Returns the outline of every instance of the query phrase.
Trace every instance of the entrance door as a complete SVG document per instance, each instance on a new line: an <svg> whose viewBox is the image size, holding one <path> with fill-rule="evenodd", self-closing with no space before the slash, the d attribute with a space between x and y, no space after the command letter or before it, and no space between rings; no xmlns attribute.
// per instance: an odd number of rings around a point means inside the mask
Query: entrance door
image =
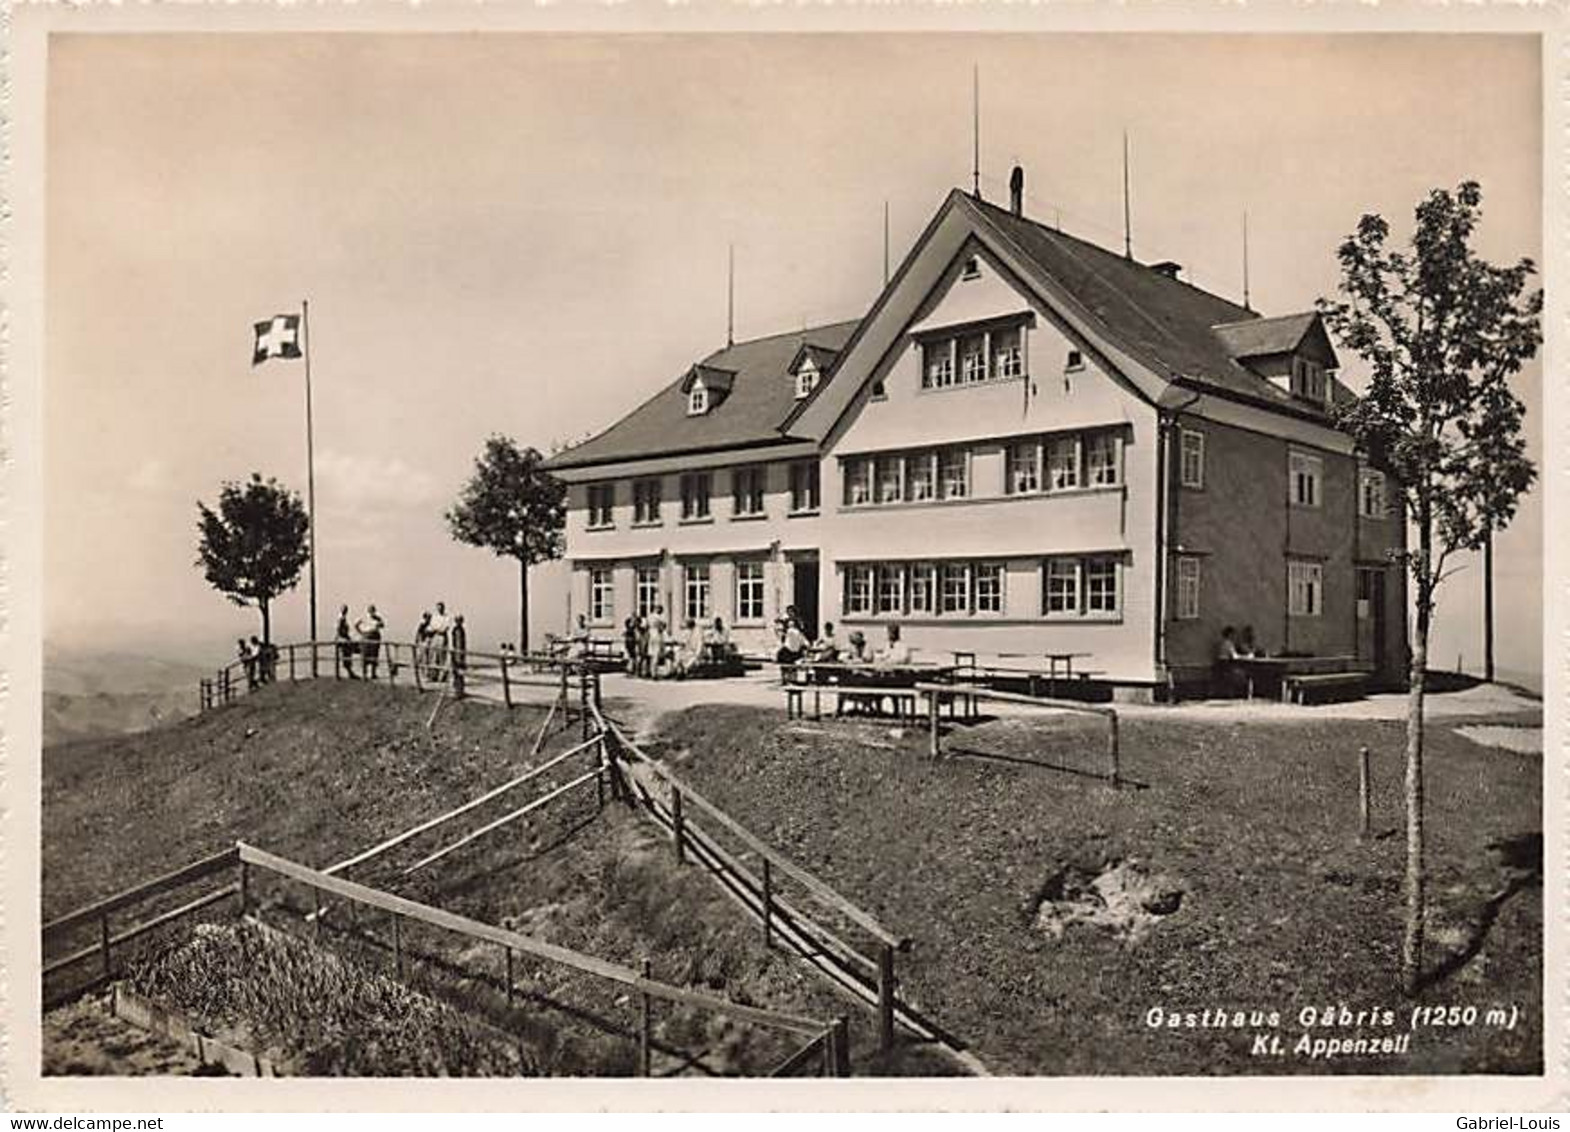
<svg viewBox="0 0 1570 1132"><path fill-rule="evenodd" d="M1360 659L1371 660L1382 676L1388 676L1387 635L1388 628L1385 598L1385 572L1383 568L1358 567L1357 575L1358 654Z"/></svg>
<svg viewBox="0 0 1570 1132"><path fill-rule="evenodd" d="M809 640L815 639L821 629L819 621L819 559L813 554L793 558L793 599L791 603L796 609L805 633Z"/></svg>

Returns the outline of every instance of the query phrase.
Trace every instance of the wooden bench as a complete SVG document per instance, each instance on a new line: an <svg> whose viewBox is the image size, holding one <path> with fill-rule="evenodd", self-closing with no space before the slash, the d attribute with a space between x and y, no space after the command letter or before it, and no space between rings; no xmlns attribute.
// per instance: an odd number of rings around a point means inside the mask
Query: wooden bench
<svg viewBox="0 0 1570 1132"><path fill-rule="evenodd" d="M1364 693L1368 677L1366 672L1336 672L1332 673L1307 673L1287 674L1282 677L1282 701L1306 704L1310 693L1348 693L1360 698Z"/></svg>

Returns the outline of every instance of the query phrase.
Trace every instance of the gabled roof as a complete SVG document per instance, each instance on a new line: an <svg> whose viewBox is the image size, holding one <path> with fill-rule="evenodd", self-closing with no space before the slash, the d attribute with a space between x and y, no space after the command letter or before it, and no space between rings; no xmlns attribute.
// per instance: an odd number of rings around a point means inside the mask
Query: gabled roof
<svg viewBox="0 0 1570 1132"><path fill-rule="evenodd" d="M838 351L809 341L802 344L787 368L788 372L793 374L799 371L808 358L821 374L831 369L835 360L838 356Z"/></svg>
<svg viewBox="0 0 1570 1132"><path fill-rule="evenodd" d="M1319 317L1314 311L1269 318L1257 317L1249 320L1216 325L1213 329L1234 358L1244 359L1296 352Z"/></svg>
<svg viewBox="0 0 1570 1132"><path fill-rule="evenodd" d="M1065 290L1097 321L1105 332L1167 380L1204 385L1258 399L1279 402L1291 400L1276 387L1243 366L1213 328L1219 325L1244 325L1263 320L1251 310L1132 259L986 203L967 199L981 218L1015 244L1037 267Z"/></svg>
<svg viewBox="0 0 1570 1132"><path fill-rule="evenodd" d="M695 383L701 380L705 388L728 393L733 386L737 374L734 370L698 363L691 367L681 383L681 392L690 392Z"/></svg>
<svg viewBox="0 0 1570 1132"><path fill-rule="evenodd" d="M844 345L859 323L848 321L741 342L713 352L607 430L547 460L550 468L570 468L672 454L773 443L789 439L787 428L804 402L797 402L790 368L805 343L818 348L832 358ZM701 416L688 416L685 393L694 378L701 375L707 387L716 374L730 374L729 395ZM819 382L818 393L828 385L827 373Z"/></svg>

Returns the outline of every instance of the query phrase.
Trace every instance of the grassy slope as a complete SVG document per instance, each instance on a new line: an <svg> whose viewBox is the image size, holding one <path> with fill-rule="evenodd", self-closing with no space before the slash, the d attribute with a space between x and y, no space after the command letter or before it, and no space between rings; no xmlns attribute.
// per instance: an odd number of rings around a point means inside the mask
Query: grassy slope
<svg viewBox="0 0 1570 1132"><path fill-rule="evenodd" d="M689 711L666 726L661 747L707 796L917 942L903 969L907 996L972 1045L994 1071L1020 1073L1533 1072L1541 1067L1541 880L1502 864L1490 841L1541 832L1541 759L1473 745L1442 726L1430 730L1428 766L1433 956L1459 949L1487 919L1485 900L1514 879L1521 887L1501 905L1477 957L1423 994L1423 1003L1522 1006L1516 1030L1418 1034L1407 1059L1314 1062L1249 1057L1246 1038L1229 1030L1150 1030L1141 1019L1152 1006L1195 1012L1207 1007L1280 1009L1283 1036L1296 1040L1298 1010L1308 1005L1409 1010L1396 987L1404 845L1400 834L1401 724L1333 722L1286 726L1124 721L1124 774L1144 787L1114 792L1093 778L1021 763L965 757L926 762L922 732L896 737L871 723L784 727L779 712L713 706ZM1054 944L1032 927L1032 909L1046 879L1066 863L1091 867L1130 856L1181 879L1187 890L1182 908L1136 945L1081 927ZM1089 722L993 722L952 736L949 746L1095 770L1103 733ZM1388 834L1366 846L1356 842L1356 751L1364 743L1374 751L1376 830Z"/></svg>
<svg viewBox="0 0 1570 1132"><path fill-rule="evenodd" d="M270 688L219 711L156 732L50 748L44 762L44 915L52 916L242 840L309 864L324 866L481 793L517 772L544 712L472 703L443 706L433 732L424 727L435 700L403 690L324 681ZM487 922L510 927L632 966L649 956L656 979L700 987L734 999L818 1018L849 1014L858 1061L870 1052L866 1015L827 990L799 965L762 949L757 930L696 867L679 868L648 822L613 807L598 815L592 784L549 806L540 817L503 829L410 878L400 879L401 866L535 795L505 796L440 834L423 838L350 876ZM637 1003L613 987L548 966L519 963L518 981L537 997L524 1011L509 1011L495 985L447 973L437 963L420 965L437 989L498 1026L526 1031L544 1073L630 1073ZM764 1072L790 1052L792 1040L703 1014L662 1006L656 1009L656 1074L694 1060L690 1072ZM471 972L499 975L499 953L429 929L409 928L403 946ZM936 1073L950 1068L917 1056L889 1068ZM380 947L363 948L361 957L386 967L386 924L380 923ZM577 727L555 736L546 750L563 750L578 739ZM259 898L300 900L299 892L270 891L258 880Z"/></svg>

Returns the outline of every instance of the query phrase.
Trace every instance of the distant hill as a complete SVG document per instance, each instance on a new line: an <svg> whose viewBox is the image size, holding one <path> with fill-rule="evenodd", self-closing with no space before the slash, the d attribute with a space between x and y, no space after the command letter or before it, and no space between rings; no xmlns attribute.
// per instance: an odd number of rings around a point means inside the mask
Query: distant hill
<svg viewBox="0 0 1570 1132"><path fill-rule="evenodd" d="M125 652L100 652L45 644L43 662L42 745L46 746L82 739L137 732L196 714L198 706L198 683L208 670L187 662Z"/></svg>

